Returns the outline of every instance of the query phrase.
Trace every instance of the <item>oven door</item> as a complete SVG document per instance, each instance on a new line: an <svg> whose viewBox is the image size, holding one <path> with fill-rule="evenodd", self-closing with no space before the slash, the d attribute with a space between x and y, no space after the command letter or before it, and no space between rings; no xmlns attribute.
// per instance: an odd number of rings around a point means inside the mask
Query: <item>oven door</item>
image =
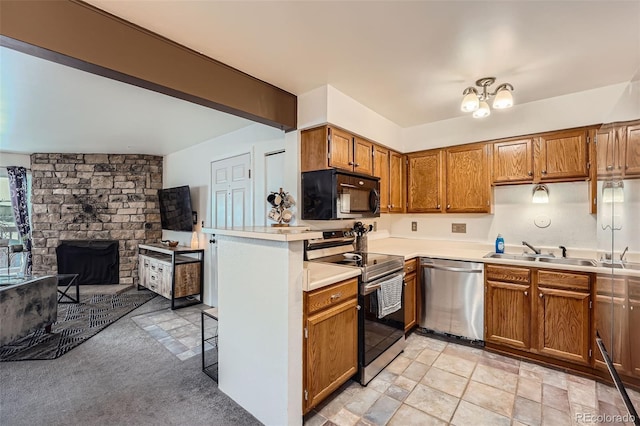
<svg viewBox="0 0 640 426"><path fill-rule="evenodd" d="M365 385L387 365L403 350L405 345L404 332L404 284L403 289L401 309L379 319L377 310L378 302L378 291L380 283L396 276L404 276L403 272L399 271L368 283L362 283L359 296L361 308L359 318L359 351L360 383Z"/></svg>

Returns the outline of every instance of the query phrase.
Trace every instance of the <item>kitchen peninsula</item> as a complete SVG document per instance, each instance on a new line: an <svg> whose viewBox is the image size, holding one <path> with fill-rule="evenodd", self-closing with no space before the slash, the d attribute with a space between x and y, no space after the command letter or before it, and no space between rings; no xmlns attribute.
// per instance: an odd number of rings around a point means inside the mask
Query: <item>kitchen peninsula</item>
<svg viewBox="0 0 640 426"><path fill-rule="evenodd" d="M280 228L258 227L238 228L204 228L203 232L215 235L217 242L217 268L219 311L220 318L218 335L219 349L219 388L264 424L302 424L302 310L304 271L303 266L304 240L322 237L322 232L312 232L303 227Z"/></svg>

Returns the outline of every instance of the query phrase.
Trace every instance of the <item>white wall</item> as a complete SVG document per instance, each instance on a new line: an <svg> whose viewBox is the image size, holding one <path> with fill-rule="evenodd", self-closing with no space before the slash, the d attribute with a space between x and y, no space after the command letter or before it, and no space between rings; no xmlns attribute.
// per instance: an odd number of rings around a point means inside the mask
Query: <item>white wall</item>
<svg viewBox="0 0 640 426"><path fill-rule="evenodd" d="M596 231L597 231L598 249L604 251L619 254L628 246L631 253L640 253L640 180L624 180L624 203L602 203L602 197L599 196L597 224ZM598 194L602 194L602 182L599 182Z"/></svg>
<svg viewBox="0 0 640 426"><path fill-rule="evenodd" d="M211 162L250 152L252 157L253 201L253 224L264 225L266 221L264 210L266 203L265 164L265 153L285 149L285 133L277 129L260 124L254 124L247 127L168 155L164 158L163 173L163 184L165 188L183 185L190 185L193 210L198 211L198 224L195 228L199 241L199 247L205 249L205 263L211 263L215 257L210 252L209 236L200 232L204 221L205 227L211 226L211 207L210 174ZM204 289L205 304L217 306L217 289L211 273L211 264L205 264ZM191 233L171 231L163 231L163 239L179 240L180 245L190 245ZM293 188L297 186L296 181L292 181L293 173L285 172L285 183ZM293 155L299 155L295 152L285 152L286 162L297 161L297 157L291 159Z"/></svg>
<svg viewBox="0 0 640 426"><path fill-rule="evenodd" d="M30 168L30 155L18 154L4 152L0 151L0 167L15 166L21 166L26 168Z"/></svg>
<svg viewBox="0 0 640 426"><path fill-rule="evenodd" d="M610 86L519 105L517 103L517 93L514 93L515 103L514 107L501 111L493 110L491 115L484 120L475 119L470 115L407 128L402 130L403 152L411 152L421 150L488 140L601 123L618 120L626 120L638 117L639 113L626 103L620 105L620 101L628 87L627 83Z"/></svg>
<svg viewBox="0 0 640 426"><path fill-rule="evenodd" d="M503 234L506 246L520 246L523 240L535 246L552 247L563 245L569 248L596 249L596 218L589 213L588 182L549 183L550 204L531 204L532 185L517 185L496 187L494 193L494 214L415 214L391 215L391 234L398 237L440 239L493 243L498 233ZM467 223L467 234L451 233L451 223ZM544 215L551 220L548 228L538 228L534 223L534 218ZM411 232L411 221L417 221L418 232Z"/></svg>

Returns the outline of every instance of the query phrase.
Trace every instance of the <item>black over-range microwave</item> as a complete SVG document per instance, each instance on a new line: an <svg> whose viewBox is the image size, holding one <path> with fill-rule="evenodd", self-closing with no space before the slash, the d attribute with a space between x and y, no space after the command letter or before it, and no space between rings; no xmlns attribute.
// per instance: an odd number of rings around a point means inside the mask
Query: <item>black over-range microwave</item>
<svg viewBox="0 0 640 426"><path fill-rule="evenodd" d="M375 177L341 171L334 169L302 172L302 220L326 220L379 217L380 211L379 178Z"/></svg>

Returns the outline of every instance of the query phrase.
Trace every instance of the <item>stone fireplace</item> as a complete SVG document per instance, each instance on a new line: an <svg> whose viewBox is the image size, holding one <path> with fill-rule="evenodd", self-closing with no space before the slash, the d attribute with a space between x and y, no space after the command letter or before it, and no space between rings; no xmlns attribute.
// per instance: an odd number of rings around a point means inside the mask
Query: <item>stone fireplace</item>
<svg viewBox="0 0 640 426"><path fill-rule="evenodd" d="M56 250L62 241L116 240L118 245L119 273L119 284L133 284L137 282L137 244L156 242L162 237L157 190L162 188L162 157L137 154L31 154L32 183L33 274L58 273Z"/></svg>

